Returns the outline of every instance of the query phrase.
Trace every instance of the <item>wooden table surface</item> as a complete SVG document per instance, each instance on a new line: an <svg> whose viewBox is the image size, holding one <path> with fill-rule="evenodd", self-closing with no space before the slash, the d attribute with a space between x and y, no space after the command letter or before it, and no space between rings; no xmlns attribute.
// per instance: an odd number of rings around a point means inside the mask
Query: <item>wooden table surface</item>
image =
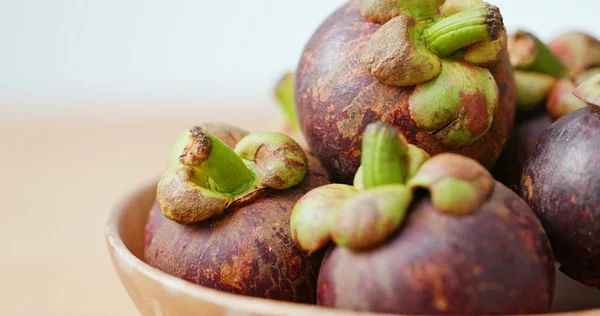
<svg viewBox="0 0 600 316"><path fill-rule="evenodd" d="M32 119L25 116L0 117L0 195L2 203L0 209L0 315L139 315L113 270L104 241L103 226L110 210L127 192L158 177L164 165L165 154L172 140L188 126L206 121L224 121L252 130L265 129L271 121L266 114L259 118L247 115L187 115L183 113L179 116L139 116L105 115L101 118L78 118Z"/></svg>

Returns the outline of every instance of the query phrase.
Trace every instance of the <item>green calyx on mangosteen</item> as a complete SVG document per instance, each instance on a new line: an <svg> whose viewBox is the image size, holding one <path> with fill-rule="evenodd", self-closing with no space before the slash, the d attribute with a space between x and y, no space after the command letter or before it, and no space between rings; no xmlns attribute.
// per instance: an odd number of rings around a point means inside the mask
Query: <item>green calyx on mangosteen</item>
<svg viewBox="0 0 600 316"><path fill-rule="evenodd" d="M573 94L580 99L592 105L600 106L600 74L599 74L583 82L579 87L574 90Z"/></svg>
<svg viewBox="0 0 600 316"><path fill-rule="evenodd" d="M488 171L478 163L465 157L453 154L441 154L432 158L426 153L413 145L408 144L406 140L391 124L376 122L367 126L363 139L363 147L362 164L355 177L354 186L339 184L333 184L315 189L307 193L296 205L292 214L291 224L292 238L303 249L311 253L326 246L332 241L337 245L355 249L368 249L382 244L398 230L413 199L414 192L420 188L429 190L432 198L432 202L438 211L451 215L469 215L478 210L488 197L493 187L493 179Z"/></svg>
<svg viewBox="0 0 600 316"><path fill-rule="evenodd" d="M592 76L599 68L593 68L582 70L581 66L589 67L593 65L590 61L582 62L583 52L594 55L594 49L590 48L593 38L576 33L562 35L546 45L534 35L522 29L509 36L508 45L508 54L512 64L515 68L514 72L516 86L518 111L514 127L503 151L492 171L495 178L516 192L520 192L521 177L526 160L537 137L552 124L553 120L576 109L585 107L586 103L573 95L575 85ZM577 43L581 48L573 47Z"/></svg>
<svg viewBox="0 0 600 316"><path fill-rule="evenodd" d="M300 126L312 151L332 174L334 180L350 184L360 164L362 134L369 123L381 121L394 125L407 140L430 154L453 152L471 157L487 166L492 166L499 155L514 119L515 99L513 77L506 54L507 36L499 8L478 0L448 0L410 1L359 0L350 2L331 15L314 34L306 47L296 73L295 103Z"/></svg>
<svg viewBox="0 0 600 316"><path fill-rule="evenodd" d="M548 97L548 96L554 87L558 79L547 74L525 71L515 70L515 82L517 89L518 110L522 113L531 112L542 104Z"/></svg>
<svg viewBox="0 0 600 316"><path fill-rule="evenodd" d="M568 32L558 36L548 44L549 49L559 58L569 71L569 75L559 80L552 90L546 104L546 108L554 120L558 120L561 117L571 112L589 106L587 103L573 95L574 89L590 78L600 73L600 41L592 36L588 34L580 32Z"/></svg>
<svg viewBox="0 0 600 316"><path fill-rule="evenodd" d="M507 47L509 60L514 68L514 73L517 101L517 113L514 124L503 151L494 166L491 170L495 179L517 192L519 191L522 171L527 156L535 139L553 122L543 106L557 83L563 77L569 72L562 62L545 44L532 33L522 30L518 30L508 36Z"/></svg>
<svg viewBox="0 0 600 316"><path fill-rule="evenodd" d="M425 158L420 150L411 150L404 137L390 124L378 122L367 125L363 139L362 164L355 178L355 186L333 184L313 189L300 199L294 208L290 222L293 239L304 251L311 252L330 246L319 272L317 299L319 305L360 311L408 314L460 314L467 315L490 314L542 313L549 312L554 292L554 261L547 238L541 225L527 204L511 191L494 181L487 170L472 159L454 154L441 154ZM523 274L518 278L506 277L516 271ZM428 189L425 195L421 188Z"/></svg>
<svg viewBox="0 0 600 316"><path fill-rule="evenodd" d="M491 126L499 99L499 92L492 75L488 70L468 68L458 62L444 62L442 73L434 79L417 87L414 92L409 98L409 106L411 118L423 130L433 133L438 141L448 148L459 148L471 144L485 134ZM462 84L458 85L452 84L457 78L461 78Z"/></svg>
<svg viewBox="0 0 600 316"><path fill-rule="evenodd" d="M517 92L517 100L518 108L521 113L529 112L535 109L543 103L558 80L568 74L568 69L554 53L540 40L534 34L520 30L509 36L508 41L508 54L512 65L515 69L515 80Z"/></svg>
<svg viewBox="0 0 600 316"><path fill-rule="evenodd" d="M234 150L206 129L197 126L191 128L187 133L187 140L183 149L178 155L179 164L170 167L163 175L158 185L157 200L160 208L166 217L182 224L191 224L200 222L221 214L232 204L240 205L251 202L266 188L284 190L294 186L302 181L307 171L307 156L300 146L289 137L278 133L260 133L250 134L241 139Z"/></svg>
<svg viewBox="0 0 600 316"><path fill-rule="evenodd" d="M579 109L587 107L589 104L574 95L573 93L576 88L584 82L598 74L600 74L600 65L599 67L591 68L569 76L558 81L551 91L546 104L546 109L554 121L557 120L563 116Z"/></svg>
<svg viewBox="0 0 600 316"><path fill-rule="evenodd" d="M531 33L520 30L509 36L508 43L508 53L512 64L515 68L520 70L546 74L556 78L564 77L567 73L567 69L562 63L558 57L553 54L545 44Z"/></svg>
<svg viewBox="0 0 600 316"><path fill-rule="evenodd" d="M401 14L388 21L377 30L369 41L361 57L361 63L376 79L386 84L399 87L410 87L419 85L409 100L411 117L420 128L436 133L436 138L448 148L459 148L470 144L479 139L491 126L498 102L499 94L497 84L489 70L450 60L444 59L464 48L477 43L492 43L505 35L501 16L497 7L484 3L472 8L435 20L433 14L422 14L437 12L431 6L441 1L399 2ZM479 58L478 51L484 56L492 56L497 60L487 60L483 64L494 65L500 62L505 48L501 45L494 45L487 47L480 47L474 52L465 53L473 59ZM464 110L466 95L477 96L469 110L477 113L480 117L476 118L474 114ZM429 19L425 22L417 23L418 17ZM461 80L461 84L452 84L457 80ZM474 125L473 120L482 120ZM496 48L492 53L489 48Z"/></svg>
<svg viewBox="0 0 600 316"><path fill-rule="evenodd" d="M204 286L237 294L302 303L315 303L316 282L323 251L309 255L292 242L289 222L293 206L306 192L329 183L328 174L314 157L297 150L298 145L282 134L264 133L250 134L234 127L222 124L204 124L183 133L175 142L168 156L167 169L159 187L161 203L155 203L150 212L145 231L144 254L145 261L152 266L176 277ZM174 215L189 212L190 216L173 217L183 224L167 218L159 205L175 208ZM169 182L165 178L180 179ZM229 165L235 167L223 171Z"/></svg>
<svg viewBox="0 0 600 316"><path fill-rule="evenodd" d="M441 154L434 157L424 163L415 175L408 183L411 188L424 188L430 191L431 200L436 209L444 214L457 215L468 215L478 211L488 198L494 187L494 180L489 172L482 166L473 160L454 154Z"/></svg>
<svg viewBox="0 0 600 316"><path fill-rule="evenodd" d="M600 66L600 41L592 36L582 32L573 31L561 34L555 38L551 40L548 44L549 49L557 56L568 69L571 74L575 74L589 69L593 67Z"/></svg>
<svg viewBox="0 0 600 316"><path fill-rule="evenodd" d="M356 181L361 183L360 190L352 186L340 184L333 184L312 190L299 200L294 208L290 222L293 240L305 251L314 252L326 246L333 240L336 244L357 249L370 248L385 241L401 224L405 212L412 200L412 194L406 184L409 161L411 159L406 141L392 126L381 123L373 123L367 127L363 141L363 155L360 176ZM417 155L416 159L421 159L422 156Z"/></svg>
<svg viewBox="0 0 600 316"><path fill-rule="evenodd" d="M522 195L539 217L548 234L557 260L560 264L560 270L573 279L589 286L600 288L600 224L600 197L598 193L600 189L600 173L598 169L598 160L600 156L600 105L600 76L596 76L581 84L574 92L577 96L592 104L561 117L538 138L526 163L522 178Z"/></svg>

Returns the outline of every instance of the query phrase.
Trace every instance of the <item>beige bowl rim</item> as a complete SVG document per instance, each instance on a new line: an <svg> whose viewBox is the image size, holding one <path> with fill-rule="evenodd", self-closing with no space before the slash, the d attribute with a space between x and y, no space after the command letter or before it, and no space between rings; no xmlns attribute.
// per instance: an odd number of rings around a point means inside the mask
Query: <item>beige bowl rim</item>
<svg viewBox="0 0 600 316"><path fill-rule="evenodd" d="M198 285L172 276L148 265L137 257L126 247L119 231L124 216L139 199L150 194L155 195L156 182L152 182L126 195L113 209L106 223L104 231L108 249L114 257L115 269L121 269L127 271L135 271L153 282L165 288L174 295L183 295L226 308L232 308L242 313L248 313L264 315L300 315L333 316L374 315L389 315L391 314L369 313L357 312L320 307L311 305L291 303L233 294L216 290ZM542 315L565 316L600 316L600 309L581 311L557 313Z"/></svg>

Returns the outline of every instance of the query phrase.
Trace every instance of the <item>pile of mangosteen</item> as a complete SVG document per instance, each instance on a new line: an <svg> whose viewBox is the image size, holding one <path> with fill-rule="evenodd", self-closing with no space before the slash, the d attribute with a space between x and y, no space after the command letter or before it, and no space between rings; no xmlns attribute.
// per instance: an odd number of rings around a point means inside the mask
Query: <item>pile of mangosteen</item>
<svg viewBox="0 0 600 316"><path fill-rule="evenodd" d="M283 77L274 91L288 121L279 131L251 133L226 124L204 123L190 127L172 145L145 231L145 261L156 268L199 285L238 294L357 311L429 315L444 314L463 315L548 313L553 309L558 277L561 273L598 293L596 307L600 307L600 41L579 31L562 34L547 45L526 30L507 34L499 7L477 0L352 0L329 16L308 41L296 71Z"/></svg>

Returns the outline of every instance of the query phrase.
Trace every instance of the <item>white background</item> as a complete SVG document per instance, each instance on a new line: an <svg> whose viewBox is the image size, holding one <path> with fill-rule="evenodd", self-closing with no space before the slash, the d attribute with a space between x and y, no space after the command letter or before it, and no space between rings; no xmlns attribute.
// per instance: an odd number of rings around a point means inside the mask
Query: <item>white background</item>
<svg viewBox="0 0 600 316"><path fill-rule="evenodd" d="M271 89L280 74L295 67L304 45L314 30L326 16L345 1L341 0L304 0L300 1L278 0L173 0L0 0L0 115L26 111L32 113L70 108L131 110L148 112L173 108L209 110L213 107L262 111L272 109ZM496 0L491 2L501 8L509 32L521 27L536 33L545 41L564 30L576 29L600 36L600 2L596 0Z"/></svg>

